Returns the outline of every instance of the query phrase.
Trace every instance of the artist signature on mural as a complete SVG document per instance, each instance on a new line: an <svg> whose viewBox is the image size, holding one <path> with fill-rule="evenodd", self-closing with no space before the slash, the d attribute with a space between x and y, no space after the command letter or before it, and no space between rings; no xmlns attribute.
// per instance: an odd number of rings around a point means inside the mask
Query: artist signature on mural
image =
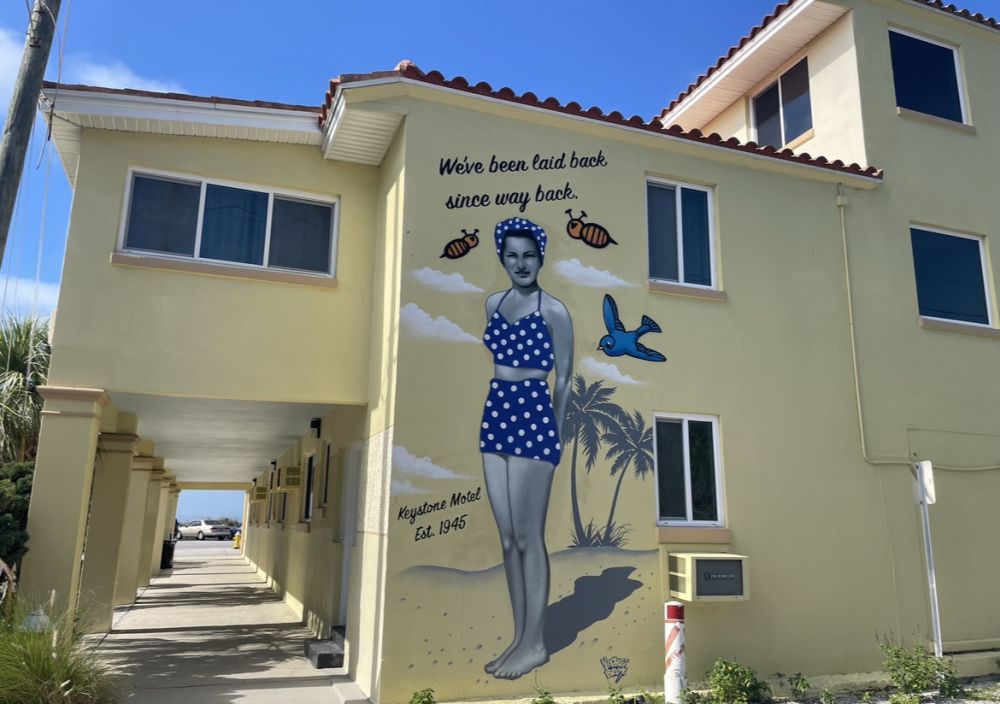
<svg viewBox="0 0 1000 704"><path fill-rule="evenodd" d="M604 676L610 682L618 683L622 681L627 674L629 665L629 659L620 657L606 657L600 659Z"/></svg>

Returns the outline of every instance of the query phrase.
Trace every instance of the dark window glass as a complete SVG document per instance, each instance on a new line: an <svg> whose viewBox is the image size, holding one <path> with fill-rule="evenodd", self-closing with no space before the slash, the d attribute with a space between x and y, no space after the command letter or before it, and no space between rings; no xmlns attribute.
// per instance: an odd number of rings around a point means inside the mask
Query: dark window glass
<svg viewBox="0 0 1000 704"><path fill-rule="evenodd" d="M674 187L647 184L647 201L649 236L649 252L650 278L679 281L679 271L677 237L676 199Z"/></svg>
<svg viewBox="0 0 1000 704"><path fill-rule="evenodd" d="M306 490L305 495L305 503L303 513L303 518L307 520L311 518L313 506L314 488L314 456L309 456L307 463Z"/></svg>
<svg viewBox="0 0 1000 704"><path fill-rule="evenodd" d="M332 206L275 197L272 212L270 247L268 266L323 272L329 272L330 264L331 229L333 211Z"/></svg>
<svg viewBox="0 0 1000 704"><path fill-rule="evenodd" d="M137 175L133 178L125 245L128 248L191 256L194 252L200 194L200 185Z"/></svg>
<svg viewBox="0 0 1000 704"><path fill-rule="evenodd" d="M211 259L261 265L263 258L267 212L268 194L242 189L208 184L206 189L200 257Z"/></svg>
<svg viewBox="0 0 1000 704"><path fill-rule="evenodd" d="M280 521L285 522L287 514L287 505L288 493L286 492L281 494L282 501L281 506L281 510Z"/></svg>
<svg viewBox="0 0 1000 704"><path fill-rule="evenodd" d="M797 138L812 128L808 67L807 60L803 59L782 75L778 81L753 99L754 118L757 128L757 144L781 147Z"/></svg>
<svg viewBox="0 0 1000 704"><path fill-rule="evenodd" d="M682 420L656 420L656 440L657 474L660 518L664 520L687 520L686 493L682 431Z"/></svg>
<svg viewBox="0 0 1000 704"><path fill-rule="evenodd" d="M781 146L780 104L779 87L776 83L753 100L755 115L755 120L757 128L757 143L761 145Z"/></svg>
<svg viewBox="0 0 1000 704"><path fill-rule="evenodd" d="M980 242L975 239L947 235L911 228L911 241L913 252L919 310L921 315L938 318L989 325L989 320L982 266Z"/></svg>
<svg viewBox="0 0 1000 704"><path fill-rule="evenodd" d="M693 520L716 521L718 517L716 497L713 430L711 421L688 421L689 454L691 473L691 483Z"/></svg>
<svg viewBox="0 0 1000 704"><path fill-rule="evenodd" d="M327 505L328 501L331 466L331 452L332 444L328 443L326 447L326 451L324 467L324 476L322 500L322 505Z"/></svg>
<svg viewBox="0 0 1000 704"><path fill-rule="evenodd" d="M708 193L704 191L681 188L684 270L684 282L708 286L712 283L709 236L708 207Z"/></svg>
<svg viewBox="0 0 1000 704"><path fill-rule="evenodd" d="M781 88L781 95L784 129L784 143L788 143L800 136L812 128L808 70L807 60L803 59L783 75L780 80Z"/></svg>
<svg viewBox="0 0 1000 704"><path fill-rule="evenodd" d="M953 49L895 32L890 31L889 35L893 77L897 106L959 122L963 120L956 67L955 54Z"/></svg>

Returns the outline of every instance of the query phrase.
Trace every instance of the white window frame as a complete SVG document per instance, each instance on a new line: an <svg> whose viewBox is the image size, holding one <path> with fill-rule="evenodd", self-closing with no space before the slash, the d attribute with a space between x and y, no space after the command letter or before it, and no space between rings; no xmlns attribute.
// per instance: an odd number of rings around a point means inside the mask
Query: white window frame
<svg viewBox="0 0 1000 704"><path fill-rule="evenodd" d="M668 283L667 284L706 290L718 290L718 278L716 264L716 250L714 202L715 188L686 182L650 176L645 177L645 195L646 206L645 210L647 250L647 276L649 281ZM651 224L649 220L648 188L650 184L673 187L675 194L675 208L678 262L678 281L651 276L650 270L649 241L651 234ZM707 193L707 207L709 256L711 281L710 285L691 283L684 281L684 250L681 199L681 188L701 191Z"/></svg>
<svg viewBox="0 0 1000 704"><path fill-rule="evenodd" d="M953 67L955 72L961 115L961 124L969 124L968 111L966 101L966 86L961 64L959 49L958 45L935 39L919 33L892 26L888 26L888 33L895 33L951 50L953 59ZM898 105L898 99L894 91L893 96L897 109L906 110L919 114L951 122L951 120ZM890 69L893 69L891 53L890 49Z"/></svg>
<svg viewBox="0 0 1000 704"><path fill-rule="evenodd" d="M266 185L204 177L190 174L133 166L128 166L123 205L116 251L185 262L203 262L243 269L263 271L288 272L331 279L336 279L337 251L339 236L340 198L336 196L285 189L277 189ZM190 256L144 249L126 247L127 226L131 209L132 186L136 176L144 176L199 186L200 190L194 247L194 252ZM268 198L263 259L262 265L207 258L198 255L201 245L205 200L208 185L241 189L266 194ZM275 197L332 207L329 262L327 272L274 266L269 266L272 211Z"/></svg>
<svg viewBox="0 0 1000 704"><path fill-rule="evenodd" d="M914 290L916 297L918 315L924 320L940 321L951 324L970 326L978 328L994 328L996 324L995 314L993 309L987 260L985 237L947 230L914 222L910 222L907 231L911 244L911 257L912 255L912 230L915 229L940 235L973 240L977 241L979 248L980 268L983 284L983 289L986 306L988 322L986 324L941 317L924 315L919 312L920 307L919 294L915 284ZM915 283L917 275L916 263L914 260L913 269Z"/></svg>
<svg viewBox="0 0 1000 704"><path fill-rule="evenodd" d="M807 79L808 77L808 55L803 55L780 71L776 77L762 88L751 96L750 103L750 113L755 143L760 144L755 101L776 84L778 88L779 130L781 141L781 145L771 145L779 149L787 148L788 144L795 144L813 129L814 125L801 134L788 141L785 140L785 124L783 94L780 80L793 68L803 61L807 61ZM812 101L811 91L812 87L810 81L809 86L810 110L810 122L812 123L811 107Z"/></svg>
<svg viewBox="0 0 1000 704"><path fill-rule="evenodd" d="M720 420L718 416L662 412L655 412L653 421L654 476L656 480L656 517L658 526L711 527L725 527L725 506L723 486L723 466L721 448ZM660 495L658 449L656 438L656 423L660 420L682 422L682 433L685 485L686 493L685 500L686 520L673 520L662 518L659 502ZM691 488L691 472L689 450L688 421L703 421L712 423L716 497L718 521L693 520L693 502Z"/></svg>

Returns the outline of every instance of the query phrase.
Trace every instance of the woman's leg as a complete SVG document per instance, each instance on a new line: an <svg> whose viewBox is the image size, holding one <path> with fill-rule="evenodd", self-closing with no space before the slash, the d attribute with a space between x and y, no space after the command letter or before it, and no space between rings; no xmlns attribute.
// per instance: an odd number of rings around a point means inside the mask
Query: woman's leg
<svg viewBox="0 0 1000 704"><path fill-rule="evenodd" d="M514 635L511 643L500 655L485 666L486 673L493 673L519 644L524 630L525 612L524 580L521 554L516 550L511 505L508 488L508 472L506 456L484 453L483 458L484 474L488 497L497 524L503 555L503 563L510 597L514 627Z"/></svg>
<svg viewBox="0 0 1000 704"><path fill-rule="evenodd" d="M507 469L509 503L513 529L514 551L520 558L523 582L524 606L523 627L515 648L496 669L495 677L514 680L548 661L548 654L544 644L544 618L548 603L550 578L548 557L545 542L545 528L548 504L554 470L552 463L510 456Z"/></svg>

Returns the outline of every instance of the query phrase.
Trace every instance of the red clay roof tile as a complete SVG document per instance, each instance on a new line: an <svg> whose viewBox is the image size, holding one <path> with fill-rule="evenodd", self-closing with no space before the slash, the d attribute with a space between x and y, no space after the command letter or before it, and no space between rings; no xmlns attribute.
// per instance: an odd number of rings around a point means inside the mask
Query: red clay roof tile
<svg viewBox="0 0 1000 704"><path fill-rule="evenodd" d="M319 119L320 126L325 127L338 92L347 84L390 77L405 78L454 90L488 96L497 99L607 123L626 126L723 148L775 158L857 176L882 179L883 171L872 166L864 167L854 164L847 166L840 160L831 162L823 157L812 158L808 155L797 155L787 149L779 152L770 146L761 147L753 142L741 143L735 137L725 140L716 132L706 136L696 129L686 131L678 125L665 126L658 116L647 122L638 114L627 119L618 112L606 114L596 106L585 111L577 102L563 103L552 97L540 101L534 93L528 92L518 95L509 86L494 90L488 83L482 82L470 87L468 80L460 76L448 80L438 71L424 72L410 61L401 61L393 71L343 75L331 81Z"/></svg>

